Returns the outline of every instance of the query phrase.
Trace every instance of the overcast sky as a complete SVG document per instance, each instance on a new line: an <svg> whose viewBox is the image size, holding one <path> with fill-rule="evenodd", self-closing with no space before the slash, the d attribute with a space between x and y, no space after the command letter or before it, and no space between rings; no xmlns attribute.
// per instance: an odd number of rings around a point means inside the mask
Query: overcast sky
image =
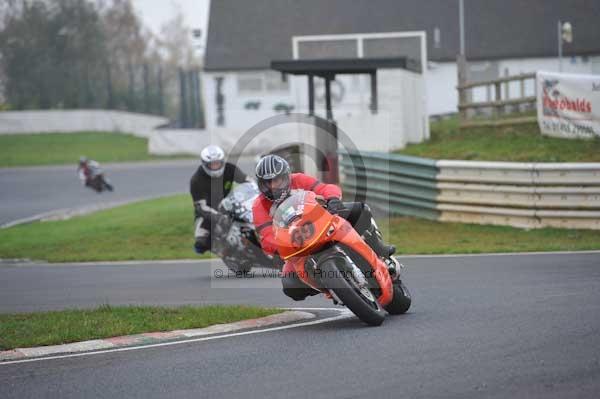
<svg viewBox="0 0 600 399"><path fill-rule="evenodd" d="M188 27L192 29L202 29L202 37L205 44L207 29L209 4L211 0L132 0L133 5L141 18L145 26L151 29L155 34L159 34L161 25L173 18L178 7L182 10Z"/></svg>

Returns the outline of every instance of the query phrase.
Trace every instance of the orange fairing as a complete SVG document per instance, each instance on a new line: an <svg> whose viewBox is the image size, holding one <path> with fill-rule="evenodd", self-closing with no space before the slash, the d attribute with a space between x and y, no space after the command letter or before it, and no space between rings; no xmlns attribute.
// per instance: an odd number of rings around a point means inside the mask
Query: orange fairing
<svg viewBox="0 0 600 399"><path fill-rule="evenodd" d="M325 210L317 201L315 193L307 191L302 191L295 194L279 206L273 221L275 238L280 256L292 264L299 278L314 288L320 289L318 285L306 272L304 264L308 256L328 242L339 242L350 248L361 256L370 264L374 271L374 275L381 289L382 293L377 302L384 306L390 303L393 297L393 288L391 279L385 264L361 238L348 221L338 216L334 216Z"/></svg>
<svg viewBox="0 0 600 399"><path fill-rule="evenodd" d="M332 225L335 229L329 240L341 243L350 248L364 258L373 269L375 277L381 289L382 293L377 301L383 306L389 304L393 298L393 287L390 275L385 264L365 242L354 229L348 221L338 216L335 216Z"/></svg>
<svg viewBox="0 0 600 399"><path fill-rule="evenodd" d="M334 216L327 212L323 207L319 205L313 192L304 191L300 193L304 197L299 199L302 203L290 204L289 208L277 213L274 219L274 235L278 248L278 252L283 259L288 259L295 256L300 256L317 245L326 243L328 240L321 241L320 239L324 234ZM288 224L284 217L278 217L281 213L285 213L289 209L287 217L291 220ZM286 201L279 207L286 207L288 201ZM294 215L294 212L301 212L301 215ZM298 216L298 218L294 220L294 216Z"/></svg>
<svg viewBox="0 0 600 399"><path fill-rule="evenodd" d="M315 289L321 291L323 290L321 286L316 282L311 273L308 273L305 267L305 264L309 256L302 256L300 257L296 257L288 259L286 263L291 263L293 268L300 280L301 280L306 284Z"/></svg>

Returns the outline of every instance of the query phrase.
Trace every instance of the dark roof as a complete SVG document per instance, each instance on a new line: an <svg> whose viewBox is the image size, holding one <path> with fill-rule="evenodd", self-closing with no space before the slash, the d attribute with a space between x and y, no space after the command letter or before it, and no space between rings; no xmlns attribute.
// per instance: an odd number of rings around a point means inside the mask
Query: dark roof
<svg viewBox="0 0 600 399"><path fill-rule="evenodd" d="M270 65L271 69L282 72L292 74L326 76L338 74L350 74L371 73L381 68L399 68L420 72L407 62L406 57L401 58L379 58L373 59L369 58L355 59L321 59L299 60L278 60L272 61Z"/></svg>
<svg viewBox="0 0 600 399"><path fill-rule="evenodd" d="M459 47L458 0L212 0L210 10L205 69L213 70L266 69L272 60L292 58L291 37L301 35L388 32L415 30L427 30L429 59L433 61L447 61L455 59ZM546 57L557 56L557 23L559 19L573 23L574 43L564 45L565 55L600 54L600 0L465 0L466 52L468 60L487 60L503 58ZM435 48L433 43L435 27L440 29L440 48Z"/></svg>

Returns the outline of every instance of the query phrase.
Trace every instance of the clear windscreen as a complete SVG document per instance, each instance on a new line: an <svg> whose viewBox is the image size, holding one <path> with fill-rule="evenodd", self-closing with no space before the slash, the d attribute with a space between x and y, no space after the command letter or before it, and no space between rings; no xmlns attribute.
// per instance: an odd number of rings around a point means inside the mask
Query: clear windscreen
<svg viewBox="0 0 600 399"><path fill-rule="evenodd" d="M278 206L273 219L274 226L281 228L286 228L290 226L292 222L301 217L304 211L305 198L306 192L303 191L292 192L292 195L285 200Z"/></svg>
<svg viewBox="0 0 600 399"><path fill-rule="evenodd" d="M251 182L241 183L236 185L233 189L228 195L228 196L239 202L243 202L251 199L253 200L258 194L258 190L256 184Z"/></svg>
<svg viewBox="0 0 600 399"><path fill-rule="evenodd" d="M247 182L245 183L237 184L221 202L219 208L220 212L232 214L236 218L243 221L252 222L252 207L254 200L259 194L255 183L251 182Z"/></svg>

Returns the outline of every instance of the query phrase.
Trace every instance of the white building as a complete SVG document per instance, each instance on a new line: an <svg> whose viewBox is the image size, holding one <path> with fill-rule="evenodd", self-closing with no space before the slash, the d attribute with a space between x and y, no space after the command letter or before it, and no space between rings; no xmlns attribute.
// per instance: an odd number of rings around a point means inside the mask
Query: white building
<svg viewBox="0 0 600 399"><path fill-rule="evenodd" d="M264 119L287 110L306 112L308 94L307 77L283 76L270 68L273 60L294 59L292 43L294 37L316 35L339 35L388 32L426 32L427 69L423 75L426 94L425 113L431 115L456 112L458 99L456 57L459 45L459 21L458 0L300 0L211 1L204 79L205 106L207 114L207 128L243 130ZM469 81L540 70L557 70L557 24L559 20L572 22L575 40L564 47L564 72L600 73L600 2L596 0L465 0L466 54L470 70ZM371 100L369 75L338 75L332 88L336 121L354 117L367 113ZM424 55L417 37L392 44L372 43L371 57L405 57L416 62ZM313 48L310 58L351 58L350 43L339 40L336 45ZM385 73L379 78L379 85L390 92L405 95L415 89L410 83L385 80ZM426 125L422 125L423 132L394 141L395 147L427 137ZM315 96L317 113L323 114L323 83L318 79ZM384 111L386 106L384 97L378 102ZM476 92L474 97L486 97L486 92ZM410 114L404 111L402 118L410 118ZM532 93L533 86L525 88Z"/></svg>

